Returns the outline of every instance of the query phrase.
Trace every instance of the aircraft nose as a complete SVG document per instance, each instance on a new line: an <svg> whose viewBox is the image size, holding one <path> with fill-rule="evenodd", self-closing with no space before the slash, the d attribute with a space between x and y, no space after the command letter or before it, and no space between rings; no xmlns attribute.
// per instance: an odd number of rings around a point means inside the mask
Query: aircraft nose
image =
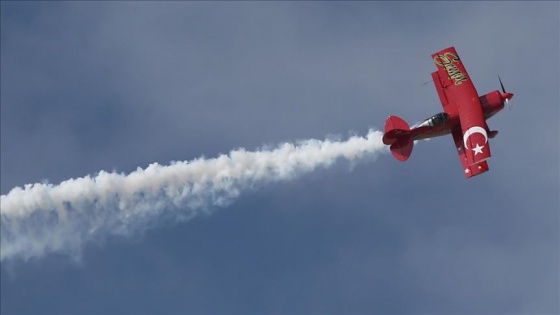
<svg viewBox="0 0 560 315"><path fill-rule="evenodd" d="M510 100L513 96L513 93L506 92L504 91L505 92L501 95L505 103L505 105L509 106L510 110L512 107L512 102L511 104Z"/></svg>

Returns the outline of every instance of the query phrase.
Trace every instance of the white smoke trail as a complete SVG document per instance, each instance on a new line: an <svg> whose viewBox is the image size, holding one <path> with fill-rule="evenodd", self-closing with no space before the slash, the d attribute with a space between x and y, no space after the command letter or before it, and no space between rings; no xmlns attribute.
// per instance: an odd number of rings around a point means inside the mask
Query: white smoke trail
<svg viewBox="0 0 560 315"><path fill-rule="evenodd" d="M1 195L1 230L0 261L18 257L24 259L40 257L49 252L59 252L79 255L84 242L100 239L108 235L129 235L143 231L166 219L176 221L190 219L214 206L227 206L245 189L252 188L259 184L290 179L321 166L327 167L341 157L350 161L368 156L373 157L387 148L381 142L382 132L370 130L366 137L353 136L346 141L308 140L294 144L286 143L273 150L265 150L250 152L240 149L212 159L198 159L188 162L173 162L168 167L153 163L145 169L139 168L128 175L101 171L95 178L90 176L64 181L58 185L39 183L14 188L6 195Z"/></svg>

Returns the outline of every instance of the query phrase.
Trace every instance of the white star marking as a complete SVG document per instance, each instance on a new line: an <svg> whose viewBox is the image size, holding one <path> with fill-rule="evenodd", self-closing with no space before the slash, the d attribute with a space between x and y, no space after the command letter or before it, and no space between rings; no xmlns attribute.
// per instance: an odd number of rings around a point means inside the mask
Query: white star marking
<svg viewBox="0 0 560 315"><path fill-rule="evenodd" d="M474 151L474 155L476 155L480 153L481 154L483 153L482 148L483 150L484 146L481 146L477 143L475 147L472 150Z"/></svg>
<svg viewBox="0 0 560 315"><path fill-rule="evenodd" d="M467 174L471 171L467 168L463 171L465 171L465 174Z"/></svg>

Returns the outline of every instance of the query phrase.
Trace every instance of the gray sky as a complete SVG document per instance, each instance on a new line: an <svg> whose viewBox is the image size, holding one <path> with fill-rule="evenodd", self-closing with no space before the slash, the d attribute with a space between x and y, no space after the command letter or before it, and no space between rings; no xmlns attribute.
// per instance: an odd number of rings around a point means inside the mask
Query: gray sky
<svg viewBox="0 0 560 315"><path fill-rule="evenodd" d="M126 237L110 235L85 244L79 260L66 253L52 253L26 260L16 258L1 262L1 312L7 314L181 314L254 313L411 314L556 314L560 312L559 156L560 10L558 2L248 2L1 2L1 191L3 196L16 186L47 181L53 184L105 170L128 173L153 163L210 158L237 148L253 149L306 139L365 135L370 128L381 130L388 115L398 115L412 124L443 110L432 83L426 84L435 68L429 55L443 48L455 45L480 95L499 88L498 74L515 97L513 110L505 109L489 121L489 126L501 132L491 142L490 172L465 181L451 136L418 143L409 161L399 163L388 154L354 163L341 162L289 181L271 183L243 192L230 206L211 208L211 214L178 224L165 216L150 223L150 229Z"/></svg>

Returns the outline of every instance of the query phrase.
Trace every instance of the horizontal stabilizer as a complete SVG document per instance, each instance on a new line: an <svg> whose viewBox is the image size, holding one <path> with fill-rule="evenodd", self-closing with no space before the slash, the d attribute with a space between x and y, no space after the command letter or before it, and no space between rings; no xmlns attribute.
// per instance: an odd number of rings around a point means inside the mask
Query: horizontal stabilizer
<svg viewBox="0 0 560 315"><path fill-rule="evenodd" d="M397 160L402 161L406 161L410 157L413 147L414 142L413 141L411 136L410 135L406 135L406 136L401 137L390 146L390 150L392 154Z"/></svg>

